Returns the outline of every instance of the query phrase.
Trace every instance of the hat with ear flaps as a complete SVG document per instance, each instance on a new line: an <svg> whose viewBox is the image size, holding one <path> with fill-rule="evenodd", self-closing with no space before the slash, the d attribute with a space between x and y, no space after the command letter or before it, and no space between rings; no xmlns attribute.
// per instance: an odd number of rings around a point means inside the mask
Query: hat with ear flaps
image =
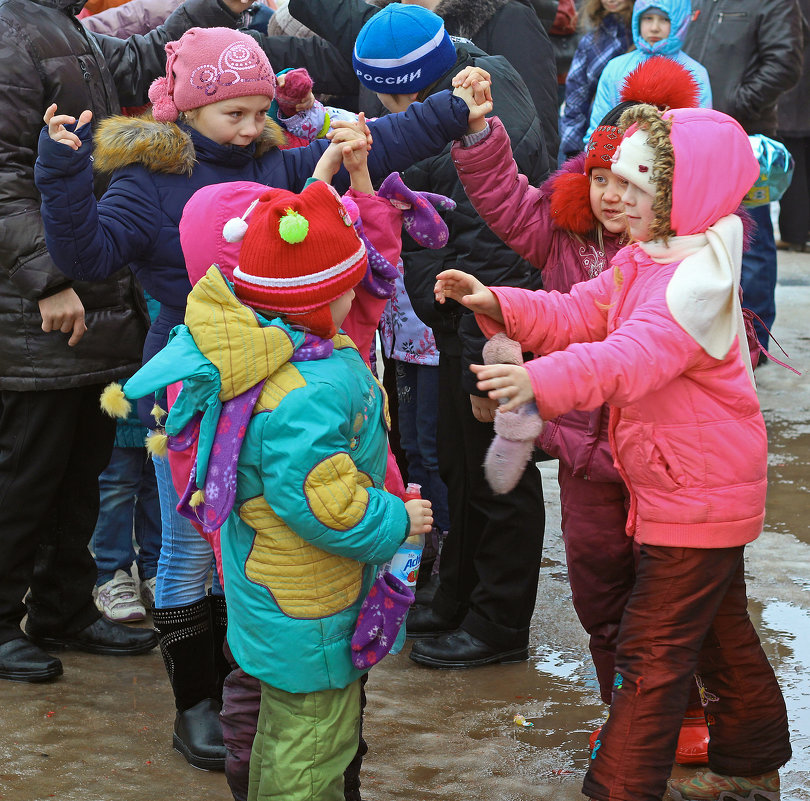
<svg viewBox="0 0 810 801"><path fill-rule="evenodd" d="M237 326L245 347L255 354L266 354L265 358L246 359L241 369L228 376L225 385L218 365L228 358L226 349L214 336L206 340L212 343L204 355L187 325L176 326L170 334L169 343L123 385L111 384L101 394L101 407L112 416L119 417L127 413L129 400L144 397L182 380L182 389L168 414L156 406L153 413L159 423L163 420L163 430L150 436L146 443L152 453L163 455L166 449L180 451L196 445L196 458L189 483L177 509L184 516L202 524L204 531L214 531L227 518L235 498L237 462L246 427L266 379L291 358L304 341L305 333L291 329L280 320L265 321L239 301L215 264L191 291L186 316L188 323L192 314L195 331L214 325L217 309L227 309L229 323ZM219 305L195 302L196 298L215 299ZM197 510L204 503L202 516Z"/></svg>
<svg viewBox="0 0 810 801"><path fill-rule="evenodd" d="M655 56L644 61L625 77L620 95L622 101L608 113L593 132L585 149L584 171L575 172L565 168L552 176L551 212L555 225L579 235L585 235L594 230L598 223L591 208L589 194L590 172L597 167L610 169L612 158L622 139L618 121L625 110L639 104L649 104L661 108L695 108L699 102L699 87L689 70L670 58Z"/></svg>

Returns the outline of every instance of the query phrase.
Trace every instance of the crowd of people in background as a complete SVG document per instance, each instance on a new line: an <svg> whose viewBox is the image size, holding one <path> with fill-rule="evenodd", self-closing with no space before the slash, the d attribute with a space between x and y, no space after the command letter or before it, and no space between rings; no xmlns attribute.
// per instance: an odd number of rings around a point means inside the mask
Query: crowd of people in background
<svg viewBox="0 0 810 801"><path fill-rule="evenodd" d="M460 669L527 660L546 529L539 460L558 459L563 537L574 609L586 633L607 720L591 737L583 794L594 801L779 799L779 770L791 756L784 699L746 611L743 550L763 528L767 449L754 372L770 362L778 251L810 248L810 120L806 102L810 0L241 0L0 0L3 107L0 131L0 680L47 683L62 675L59 648L121 657L160 649L176 704L171 743L194 768L224 771L234 799L360 799L365 685L378 661L410 639L409 658L424 668ZM770 203L750 193L762 172L749 137L781 147L795 164L774 233ZM421 569L404 584L387 566L404 542L424 539ZM683 779L669 779L675 761L709 769Z"/></svg>

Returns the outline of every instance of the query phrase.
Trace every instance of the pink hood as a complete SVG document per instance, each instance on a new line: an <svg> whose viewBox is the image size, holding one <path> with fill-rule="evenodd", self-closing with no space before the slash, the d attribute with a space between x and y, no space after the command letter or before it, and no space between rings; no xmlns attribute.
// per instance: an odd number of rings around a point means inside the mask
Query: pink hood
<svg viewBox="0 0 810 801"><path fill-rule="evenodd" d="M237 181L224 184L215 184L204 187L194 193L185 206L179 226L181 244L188 274L193 287L213 264L217 264L228 280L232 280L233 271L238 262L241 242L227 242L223 235L223 227L228 220L242 216L254 200L267 189L267 185L249 181Z"/></svg>
<svg viewBox="0 0 810 801"><path fill-rule="evenodd" d="M745 195L758 178L759 166L746 133L737 121L722 113L712 109L698 108L694 109L675 109L664 113L664 119L673 121L670 137L675 153L671 225L678 236L701 233L723 217L736 211ZM718 153L722 153L722 159L718 161Z"/></svg>

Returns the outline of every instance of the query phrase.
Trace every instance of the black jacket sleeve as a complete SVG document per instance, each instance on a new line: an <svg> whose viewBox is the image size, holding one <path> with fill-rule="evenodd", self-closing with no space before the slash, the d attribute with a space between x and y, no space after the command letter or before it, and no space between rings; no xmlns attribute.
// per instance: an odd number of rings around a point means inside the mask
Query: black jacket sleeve
<svg viewBox="0 0 810 801"><path fill-rule="evenodd" d="M148 88L154 79L164 74L166 61L165 48L166 43L180 38L185 31L192 27L221 27L236 28L241 18L214 0L186 0L167 19L164 24L145 35L137 35L124 39L101 35L92 36L103 54L117 89L121 104L136 106L146 103Z"/></svg>
<svg viewBox="0 0 810 801"><path fill-rule="evenodd" d="M314 91L319 94L357 96L359 83L352 68L350 58L348 62L336 46L319 37L268 36L247 30L256 39L268 57L275 72L285 69L305 66L314 82Z"/></svg>
<svg viewBox="0 0 810 801"><path fill-rule="evenodd" d="M289 9L294 18L335 46L342 56L350 65L354 44L362 27L379 9L363 0L290 0Z"/></svg>

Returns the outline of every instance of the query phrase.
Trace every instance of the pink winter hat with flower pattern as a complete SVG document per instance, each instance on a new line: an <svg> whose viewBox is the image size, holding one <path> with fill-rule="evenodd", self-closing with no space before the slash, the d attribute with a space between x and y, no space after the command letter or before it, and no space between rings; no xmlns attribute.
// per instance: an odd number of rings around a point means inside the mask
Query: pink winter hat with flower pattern
<svg viewBox="0 0 810 801"><path fill-rule="evenodd" d="M153 118L160 122L176 121L180 112L202 107L219 101L246 96L263 95L273 99L276 85L275 75L265 53L250 35L226 28L191 28L178 40L166 44L166 77L157 78L150 87L148 95L153 104Z"/></svg>

